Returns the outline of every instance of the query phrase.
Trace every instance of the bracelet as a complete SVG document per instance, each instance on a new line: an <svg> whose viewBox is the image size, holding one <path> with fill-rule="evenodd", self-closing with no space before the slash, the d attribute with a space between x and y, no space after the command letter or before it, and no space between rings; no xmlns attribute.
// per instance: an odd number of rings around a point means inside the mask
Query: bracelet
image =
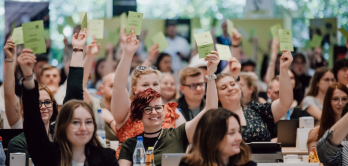
<svg viewBox="0 0 348 166"><path fill-rule="evenodd" d="M83 49L79 48L73 48L73 52L83 52Z"/></svg>
<svg viewBox="0 0 348 166"><path fill-rule="evenodd" d="M215 74L212 76L205 75L205 77L207 80L211 80L214 79L214 81L217 77Z"/></svg>
<svg viewBox="0 0 348 166"><path fill-rule="evenodd" d="M239 47L239 45L232 45L232 47Z"/></svg>
<svg viewBox="0 0 348 166"><path fill-rule="evenodd" d="M14 58L10 59L5 59L5 62L13 62L14 60Z"/></svg>
<svg viewBox="0 0 348 166"><path fill-rule="evenodd" d="M29 75L31 76L23 76L22 81L22 82L25 81L29 81L33 79L33 74Z"/></svg>

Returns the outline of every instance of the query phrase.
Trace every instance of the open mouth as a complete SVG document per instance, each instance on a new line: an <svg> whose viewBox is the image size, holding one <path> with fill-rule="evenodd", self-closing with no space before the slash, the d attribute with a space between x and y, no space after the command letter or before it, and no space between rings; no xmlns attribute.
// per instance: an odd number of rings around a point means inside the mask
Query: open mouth
<svg viewBox="0 0 348 166"><path fill-rule="evenodd" d="M148 119L151 121L158 121L160 117L153 117Z"/></svg>

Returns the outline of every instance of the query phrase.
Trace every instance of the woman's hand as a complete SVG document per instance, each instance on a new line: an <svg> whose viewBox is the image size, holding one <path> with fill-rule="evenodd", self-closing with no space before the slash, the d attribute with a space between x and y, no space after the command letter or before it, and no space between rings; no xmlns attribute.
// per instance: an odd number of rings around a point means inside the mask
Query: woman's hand
<svg viewBox="0 0 348 166"><path fill-rule="evenodd" d="M149 51L149 55L148 59L153 62L158 56L159 54L159 50L158 49L159 45L158 44L154 44L150 49Z"/></svg>
<svg viewBox="0 0 348 166"><path fill-rule="evenodd" d="M85 28L84 30L77 35L77 33L74 34L72 40L72 44L73 48L76 48L83 49L86 43L87 39L88 29Z"/></svg>
<svg viewBox="0 0 348 166"><path fill-rule="evenodd" d="M87 46L87 56L91 56L93 57L97 56L100 50L100 44L97 44L96 41L95 35L93 35L93 39L91 43Z"/></svg>
<svg viewBox="0 0 348 166"><path fill-rule="evenodd" d="M24 77L25 76L29 76L33 75L33 69L36 62L36 57L31 49L23 49L17 60L23 72Z"/></svg>
<svg viewBox="0 0 348 166"><path fill-rule="evenodd" d="M284 70L288 70L291 64L292 64L293 58L291 52L288 50L283 50L283 53L280 60L280 68Z"/></svg>
<svg viewBox="0 0 348 166"><path fill-rule="evenodd" d="M4 47L4 51L6 56L6 59L13 59L16 55L17 48L15 43L13 42L12 38L9 38L6 43Z"/></svg>
<svg viewBox="0 0 348 166"><path fill-rule="evenodd" d="M205 61L208 61L207 66L207 72L208 76L213 76L215 72L217 69L217 65L219 64L220 60L218 56L218 52L214 51L211 51L212 54L209 54L205 59Z"/></svg>
<svg viewBox="0 0 348 166"><path fill-rule="evenodd" d="M240 34L236 28L233 28L232 32L233 36L231 37L231 41L232 45L236 45L235 46L240 44L240 42L242 38L241 34Z"/></svg>
<svg viewBox="0 0 348 166"><path fill-rule="evenodd" d="M274 56L278 55L279 49L279 42L277 38L274 38L272 41L272 56Z"/></svg>
<svg viewBox="0 0 348 166"><path fill-rule="evenodd" d="M228 61L229 65L230 73L236 78L237 78L241 70L241 65L239 61L234 57L230 57Z"/></svg>
<svg viewBox="0 0 348 166"><path fill-rule="evenodd" d="M136 51L138 50L139 46L139 41L137 39L135 34L134 33L134 28L132 25L132 30L130 35L126 38L124 45L124 52L128 55L129 55L133 56Z"/></svg>

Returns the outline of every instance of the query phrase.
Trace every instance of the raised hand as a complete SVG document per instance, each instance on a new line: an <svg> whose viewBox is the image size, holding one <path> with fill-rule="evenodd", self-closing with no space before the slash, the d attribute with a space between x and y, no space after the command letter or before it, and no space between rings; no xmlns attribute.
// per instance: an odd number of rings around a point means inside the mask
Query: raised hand
<svg viewBox="0 0 348 166"><path fill-rule="evenodd" d="M207 66L207 72L208 76L210 76L214 75L214 74L217 69L217 65L219 64L220 60L218 56L218 52L214 51L211 51L212 54L209 54L205 59L205 61L208 61Z"/></svg>
<svg viewBox="0 0 348 166"><path fill-rule="evenodd" d="M231 41L232 45L239 45L240 41L241 41L242 37L241 35L236 28L233 28L232 33L233 33L233 37L232 35Z"/></svg>
<svg viewBox="0 0 348 166"><path fill-rule="evenodd" d="M278 54L279 50L279 40L275 37L274 39L273 37L272 44L272 54L273 52L276 56Z"/></svg>
<svg viewBox="0 0 348 166"><path fill-rule="evenodd" d="M23 72L23 75L26 76L31 76L33 73L33 69L36 62L36 57L31 49L23 49L17 60Z"/></svg>
<svg viewBox="0 0 348 166"><path fill-rule="evenodd" d="M95 57L97 54L98 56L98 54L100 50L100 44L97 44L96 41L95 35L93 35L93 39L91 43L87 46L87 54L88 56L92 56Z"/></svg>
<svg viewBox="0 0 348 166"><path fill-rule="evenodd" d="M106 50L109 52L113 52L114 51L114 47L113 44L110 43L106 45Z"/></svg>
<svg viewBox="0 0 348 166"><path fill-rule="evenodd" d="M280 59L280 68L282 69L286 69L287 71L290 66L293 60L293 58L291 52L288 50L283 50L283 53Z"/></svg>
<svg viewBox="0 0 348 166"><path fill-rule="evenodd" d="M239 61L234 57L230 57L228 61L229 65L230 73L236 78L237 78L241 70L241 65Z"/></svg>
<svg viewBox="0 0 348 166"><path fill-rule="evenodd" d="M88 30L86 27L84 30L77 35L77 33L74 34L72 40L72 44L73 48L76 48L83 49L86 43L87 39Z"/></svg>
<svg viewBox="0 0 348 166"><path fill-rule="evenodd" d="M137 50L138 50L139 46L139 41L137 39L135 34L134 33L134 28L132 25L132 30L130 35L128 36L127 37L125 41L124 46L123 48L125 53L128 54L132 55L132 57Z"/></svg>
<svg viewBox="0 0 348 166"><path fill-rule="evenodd" d="M154 61L157 57L159 54L159 50L158 49L159 45L157 44L155 44L150 48L149 53L149 57L148 57L150 61Z"/></svg>
<svg viewBox="0 0 348 166"><path fill-rule="evenodd" d="M4 47L4 51L6 56L6 59L10 60L14 58L15 58L16 54L17 48L15 44L12 39L13 38L9 38L6 43Z"/></svg>
<svg viewBox="0 0 348 166"><path fill-rule="evenodd" d="M126 42L127 36L126 32L125 31L125 27L123 26L121 26L120 31L120 41L121 43L119 44L124 44Z"/></svg>

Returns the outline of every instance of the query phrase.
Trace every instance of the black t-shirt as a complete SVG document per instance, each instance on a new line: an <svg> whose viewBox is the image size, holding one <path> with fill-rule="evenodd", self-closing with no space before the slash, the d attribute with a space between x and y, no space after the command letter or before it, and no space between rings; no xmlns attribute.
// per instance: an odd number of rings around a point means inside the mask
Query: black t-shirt
<svg viewBox="0 0 348 166"><path fill-rule="evenodd" d="M185 127L185 123L176 128L163 129L158 140L158 142L154 150L155 165L157 166L161 166L162 158L162 154L167 153L185 153L187 148L189 144L186 133ZM133 162L133 154L136 146L137 140L137 135L136 137L130 138L125 141L122 145L121 152L120 150L119 160L124 159ZM147 147L153 147L157 139L158 138L149 138L143 137L143 142L145 150L149 148Z"/></svg>

